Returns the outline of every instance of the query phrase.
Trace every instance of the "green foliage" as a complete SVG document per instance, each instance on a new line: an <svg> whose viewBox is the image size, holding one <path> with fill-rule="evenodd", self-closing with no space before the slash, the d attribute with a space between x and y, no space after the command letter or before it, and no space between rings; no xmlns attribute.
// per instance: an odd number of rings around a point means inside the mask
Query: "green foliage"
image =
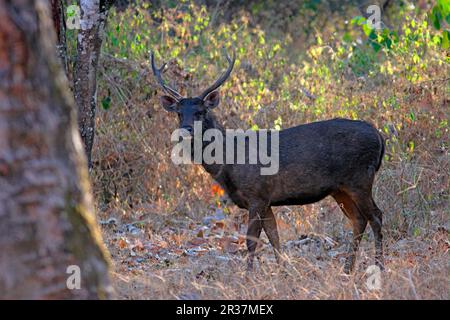
<svg viewBox="0 0 450 320"><path fill-rule="evenodd" d="M101 105L104 110L108 110L110 108L111 104L111 97L109 96L105 97L101 100Z"/></svg>
<svg viewBox="0 0 450 320"><path fill-rule="evenodd" d="M429 19L430 19L434 28L438 30L442 30L442 35L438 37L439 42L443 49L448 49L450 45L450 36L448 26L450 23L450 1L446 0L438 0L434 7L429 15ZM447 23L447 29L443 26Z"/></svg>
<svg viewBox="0 0 450 320"><path fill-rule="evenodd" d="M240 126L254 129L271 127L279 129L298 123L336 116L356 119L369 118L380 122L378 127L383 128L387 120L399 132L423 119L422 111L411 108L391 84L398 83L404 86L415 86L436 76L436 71L448 68L449 58L446 53L449 43L449 31L443 29L448 20L448 1L439 1L426 13L404 6L395 18L399 24L397 28L377 30L369 28L364 17L356 16L345 26L345 31L328 33L315 30L314 43L295 55L293 48L298 44L291 36L277 37L251 22L252 17L244 12L232 17L230 21L215 21L206 7L197 5L193 0L165 5L165 10L160 10L148 2L138 1L134 9L121 14L111 11L103 52L128 63L138 60L144 69L149 70L148 54L150 50L155 52L157 63L170 62L166 78L185 95L194 95L214 81L226 64L221 49L235 50L237 54L235 71L222 88L222 104L227 105L238 114L236 121ZM142 71L123 68L117 75L132 88L148 97L154 94L151 85L142 83L143 75ZM105 95L101 101L104 111L133 95L123 89ZM417 148L417 142L407 137L391 145L396 155L413 154ZM249 9L255 14L260 14L266 7L256 3ZM307 98L304 89L312 94L314 99ZM444 130L436 129L440 137ZM309 5L314 7L317 3L309 1ZM384 113L376 113L380 107ZM118 94L121 99L113 99Z"/></svg>
<svg viewBox="0 0 450 320"><path fill-rule="evenodd" d="M438 0L436 4L433 8L430 15L430 18L432 22L434 27L438 30L440 30L442 25L444 21L448 24L450 24L450 2L447 0Z"/></svg>

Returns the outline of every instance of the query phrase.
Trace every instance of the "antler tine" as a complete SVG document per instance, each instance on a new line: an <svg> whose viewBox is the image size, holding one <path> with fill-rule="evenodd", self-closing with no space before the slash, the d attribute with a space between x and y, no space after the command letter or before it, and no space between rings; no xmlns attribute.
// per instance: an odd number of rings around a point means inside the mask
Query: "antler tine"
<svg viewBox="0 0 450 320"><path fill-rule="evenodd" d="M162 68L157 68L154 61L154 55L152 51L151 54L151 60L152 70L160 85L164 90L164 91L170 95L178 101L183 98L181 94L179 93L174 89L165 84L161 74L162 72L165 68L167 64L168 63L164 63L161 67Z"/></svg>
<svg viewBox="0 0 450 320"><path fill-rule="evenodd" d="M215 83L204 91L203 92L199 97L199 98L203 100L207 95L218 88L227 80L230 75L234 65L236 58L236 54L234 49L233 52L233 58L231 59L225 49L225 52L226 58L229 64L229 65L226 71L221 75L219 79L217 79Z"/></svg>

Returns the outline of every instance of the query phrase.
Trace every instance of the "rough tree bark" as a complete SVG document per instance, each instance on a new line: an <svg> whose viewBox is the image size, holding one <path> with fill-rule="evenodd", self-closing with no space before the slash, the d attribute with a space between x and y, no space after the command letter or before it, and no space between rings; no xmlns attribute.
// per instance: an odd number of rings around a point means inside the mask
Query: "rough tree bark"
<svg viewBox="0 0 450 320"><path fill-rule="evenodd" d="M52 22L49 0L0 0L0 299L107 298L112 294L109 282L107 257L93 212L93 206L84 153L77 129L74 101L55 51L56 38ZM67 286L67 267L75 264L80 268L81 288L69 290Z"/></svg>
<svg viewBox="0 0 450 320"><path fill-rule="evenodd" d="M77 42L77 56L74 69L74 94L78 109L78 120L80 133L83 141L88 161L89 168L92 168L92 149L94 141L95 129L95 116L97 101L97 83L96 79L98 62L106 24L108 11L115 0L80 0L79 4L81 9L80 26Z"/></svg>
<svg viewBox="0 0 450 320"><path fill-rule="evenodd" d="M66 28L64 12L64 7L63 0L51 0L51 5L53 22L57 37L57 51L60 58L62 62L64 70L70 82L71 76L70 78L69 64L67 54L66 32Z"/></svg>

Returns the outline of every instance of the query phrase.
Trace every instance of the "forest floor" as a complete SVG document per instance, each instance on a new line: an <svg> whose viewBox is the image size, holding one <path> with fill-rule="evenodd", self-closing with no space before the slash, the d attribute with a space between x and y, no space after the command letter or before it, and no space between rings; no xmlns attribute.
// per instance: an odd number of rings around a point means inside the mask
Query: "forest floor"
<svg viewBox="0 0 450 320"><path fill-rule="evenodd" d="M380 289L370 289L370 283L374 284L370 267L374 260L373 237L369 227L361 244L354 273L348 276L343 273L343 263L351 237L350 225L332 199L326 199L316 204L299 207L281 207L276 209L285 262L283 266L276 264L273 252L264 234L258 250L259 254L254 274L247 274L245 267L245 212L231 208L232 214L226 214L219 206L212 215L195 221L190 218L144 214L137 220L130 223L122 223L120 219L110 218L101 221L104 237L112 257L113 267L113 280L119 298L126 299L448 299L448 231L440 222L445 222L445 208L431 212L436 222L429 230L422 229L419 235L397 239L391 236L385 236L385 270L381 277ZM301 217L294 222L290 218L293 209Z"/></svg>

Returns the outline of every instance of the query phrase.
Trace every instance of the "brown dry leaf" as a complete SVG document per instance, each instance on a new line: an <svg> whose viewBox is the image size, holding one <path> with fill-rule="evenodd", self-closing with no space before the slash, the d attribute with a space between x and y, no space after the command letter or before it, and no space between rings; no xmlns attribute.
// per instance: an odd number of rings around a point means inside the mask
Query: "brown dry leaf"
<svg viewBox="0 0 450 320"><path fill-rule="evenodd" d="M198 237L191 239L189 242L190 245L194 245L196 246L206 243L208 240L204 238L201 238Z"/></svg>
<svg viewBox="0 0 450 320"><path fill-rule="evenodd" d="M120 249L125 249L123 248L127 247L127 243L125 239L121 238L120 238L117 244Z"/></svg>
<svg viewBox="0 0 450 320"><path fill-rule="evenodd" d="M233 222L229 223L229 228L233 231L239 231L240 229L240 224L235 221L231 221Z"/></svg>
<svg viewBox="0 0 450 320"><path fill-rule="evenodd" d="M192 222L190 222L188 226L188 229L191 230L195 229L196 228L196 224Z"/></svg>
<svg viewBox="0 0 450 320"><path fill-rule="evenodd" d="M226 242L227 241L225 237L221 237L219 238L215 238L216 244L222 249L224 249Z"/></svg>
<svg viewBox="0 0 450 320"><path fill-rule="evenodd" d="M181 244L182 242L183 235L181 234L174 234L169 237L178 247Z"/></svg>
<svg viewBox="0 0 450 320"><path fill-rule="evenodd" d="M182 255L184 251L183 249L175 249L172 251L174 254L181 255Z"/></svg>
<svg viewBox="0 0 450 320"><path fill-rule="evenodd" d="M225 191L220 187L221 186L217 184L213 184L211 188L211 193L213 196L217 196L219 197L223 196Z"/></svg>
<svg viewBox="0 0 450 320"><path fill-rule="evenodd" d="M238 236L238 240L237 242L239 245L244 244L246 240L246 236L244 235L239 234Z"/></svg>
<svg viewBox="0 0 450 320"><path fill-rule="evenodd" d="M200 229L197 234L198 239L199 238L203 238L204 236L204 234L203 229Z"/></svg>
<svg viewBox="0 0 450 320"><path fill-rule="evenodd" d="M133 249L137 250L138 251L142 251L144 250L144 246L142 242L138 239L137 239L134 244Z"/></svg>
<svg viewBox="0 0 450 320"><path fill-rule="evenodd" d="M200 256L204 255L205 254L210 250L207 249L200 249L202 250L197 250L197 255Z"/></svg>
<svg viewBox="0 0 450 320"><path fill-rule="evenodd" d="M218 220L220 221L216 221L215 224L216 227L222 229L225 227L225 222L222 220Z"/></svg>
<svg viewBox="0 0 450 320"><path fill-rule="evenodd" d="M231 253L235 253L239 251L240 247L237 243L233 242L231 242L227 241L226 243L225 241L225 248L224 248L226 252Z"/></svg>
<svg viewBox="0 0 450 320"><path fill-rule="evenodd" d="M223 251L230 253L235 253L240 250L241 243L238 242L240 241L239 237L230 236L226 236L218 239L218 243L219 247L221 247Z"/></svg>
<svg viewBox="0 0 450 320"><path fill-rule="evenodd" d="M158 253L162 248L163 250L163 248L157 245L153 245L149 248L149 252L153 254L154 254Z"/></svg>
<svg viewBox="0 0 450 320"><path fill-rule="evenodd" d="M168 248L168 242L163 240L159 241L156 245L160 247L165 249Z"/></svg>
<svg viewBox="0 0 450 320"><path fill-rule="evenodd" d="M277 223L279 230L288 229L292 227L290 226L292 225L288 224L281 219L277 219Z"/></svg>
<svg viewBox="0 0 450 320"><path fill-rule="evenodd" d="M177 261L180 264L186 264L188 261L188 257L186 256L184 256L180 254L180 256Z"/></svg>

